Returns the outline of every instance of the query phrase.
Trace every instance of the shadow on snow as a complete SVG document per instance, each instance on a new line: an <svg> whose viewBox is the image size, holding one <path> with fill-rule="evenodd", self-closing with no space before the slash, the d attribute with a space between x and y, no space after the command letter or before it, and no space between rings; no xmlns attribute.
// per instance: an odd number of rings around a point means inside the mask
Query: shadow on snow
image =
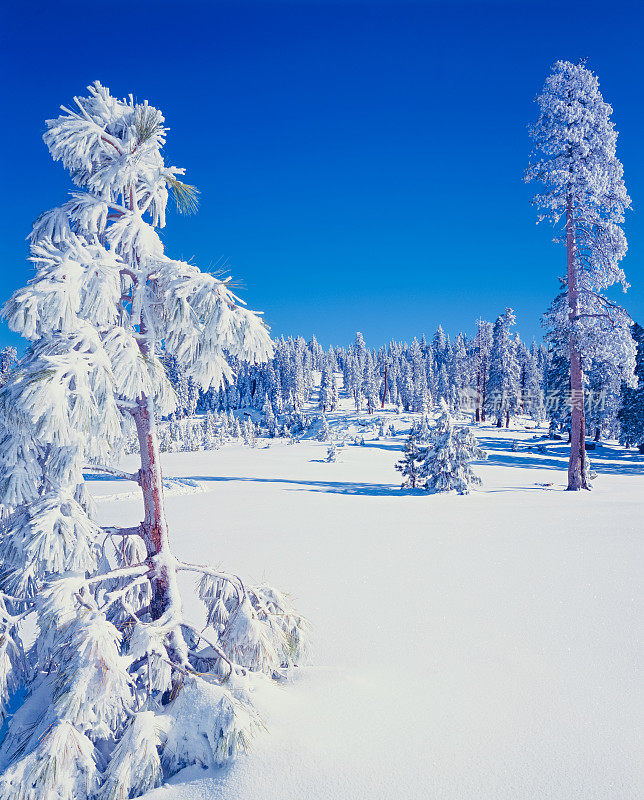
<svg viewBox="0 0 644 800"><path fill-rule="evenodd" d="M569 451L569 444L560 441L542 440L532 442L520 441L518 451L512 451L512 441L481 436L479 440L480 446L488 452L488 458L485 463L489 465L506 466L531 469L567 470ZM615 447L599 442L594 450L588 452L592 467L598 474L637 475L644 475L644 457L638 453ZM545 448L546 454L539 454L536 449L539 445Z"/></svg>

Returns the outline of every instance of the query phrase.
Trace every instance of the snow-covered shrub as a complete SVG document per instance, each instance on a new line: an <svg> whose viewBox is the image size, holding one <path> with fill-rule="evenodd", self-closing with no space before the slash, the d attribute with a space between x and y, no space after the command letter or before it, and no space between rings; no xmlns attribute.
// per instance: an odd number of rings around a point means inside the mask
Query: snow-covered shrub
<svg viewBox="0 0 644 800"><path fill-rule="evenodd" d="M407 439L405 445L403 458L395 464L395 469L403 474L403 481L400 488L419 488L423 482L423 478L421 472L421 467L425 453L425 448L419 445L416 435L412 429Z"/></svg>
<svg viewBox="0 0 644 800"><path fill-rule="evenodd" d="M597 472L595 471L587 454L586 455L584 460L585 466L585 473L586 485L588 489L592 489L591 481L595 480L598 476Z"/></svg>
<svg viewBox="0 0 644 800"><path fill-rule="evenodd" d="M320 420L321 418L321 423L320 430L318 434L318 441L323 442L329 441L330 435L330 431L326 414L322 414Z"/></svg>
<svg viewBox="0 0 644 800"><path fill-rule="evenodd" d="M444 492L455 491L461 494L467 494L471 484L480 485L481 481L473 472L470 465L471 461L486 459L488 454L479 447L476 439L467 427L455 428L451 414L445 401L441 400L442 413L435 428L431 443L424 452L420 472L427 491L434 492Z"/></svg>

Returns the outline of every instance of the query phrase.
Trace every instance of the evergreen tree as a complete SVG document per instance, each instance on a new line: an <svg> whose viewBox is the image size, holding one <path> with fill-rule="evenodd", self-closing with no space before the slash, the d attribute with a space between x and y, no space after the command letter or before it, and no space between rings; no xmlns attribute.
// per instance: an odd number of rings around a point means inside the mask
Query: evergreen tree
<svg viewBox="0 0 644 800"><path fill-rule="evenodd" d="M455 400L454 405L455 410L466 409L468 405L467 390L470 385L470 366L468 357L466 340L463 334L459 333L455 341L452 353L450 382L453 387Z"/></svg>
<svg viewBox="0 0 644 800"><path fill-rule="evenodd" d="M331 441L327 449L326 460L327 463L336 463L338 455L338 451L337 444L333 441Z"/></svg>
<svg viewBox="0 0 644 800"><path fill-rule="evenodd" d="M543 381L539 356L540 352L534 341L529 351L524 349L523 355L520 366L520 378L521 406L523 411L531 416L537 423L541 423L545 417Z"/></svg>
<svg viewBox="0 0 644 800"><path fill-rule="evenodd" d="M621 403L618 418L620 429L620 441L626 446L639 445L641 450L644 443L644 328L636 323L632 327L632 336L636 344L636 364L634 372L636 384L632 386L624 380L621 389Z"/></svg>
<svg viewBox="0 0 644 800"><path fill-rule="evenodd" d="M367 410L370 415L374 413L379 401L378 392L378 388L375 376L372 354L368 353L366 357L365 362L362 385L362 396L366 399Z"/></svg>
<svg viewBox="0 0 644 800"><path fill-rule="evenodd" d="M267 432L267 434L270 438L274 438L276 434L276 418L269 398L267 395L263 408L263 420L262 418L263 425Z"/></svg>
<svg viewBox="0 0 644 800"><path fill-rule="evenodd" d="M508 308L503 315L499 316L494 324L492 346L489 361L489 374L486 395L486 404L488 413L494 414L497 419L497 427L501 427L505 419L505 427L509 427L510 416L515 413L518 407L519 390L518 379L518 368L514 346L510 336L510 328L515 322L514 312Z"/></svg>
<svg viewBox="0 0 644 800"><path fill-rule="evenodd" d="M401 485L401 489L410 488L414 489L418 488L422 485L421 466L424 456L424 449L419 444L413 430L411 430L404 447L404 457L395 464L395 469L401 473L403 477L403 481Z"/></svg>
<svg viewBox="0 0 644 800"><path fill-rule="evenodd" d="M476 371L475 402L475 422L486 422L487 389L489 374L489 360L492 347L493 335L493 325L479 318L477 325L477 332L474 342L475 367Z"/></svg>
<svg viewBox="0 0 644 800"><path fill-rule="evenodd" d="M596 76L582 64L557 61L538 99L540 114L532 133L536 147L535 157L526 175L526 180L537 180L545 191L535 197L535 203L542 211L540 219L548 219L557 225L563 218L565 225L565 237L556 239L566 245L567 265L564 290L551 309L548 321L566 348L570 366L571 412L571 443L568 474L568 490L587 488L585 480L585 413L583 360L589 358L605 337L619 338L621 350L629 350L624 333L630 323L625 312L604 296L604 290L618 282L627 287L625 275L619 264L626 252L626 240L621 226L630 201L623 180L623 168L616 156L617 133L610 119L612 109L602 98ZM624 363L633 357L633 353L624 352Z"/></svg>
<svg viewBox="0 0 644 800"><path fill-rule="evenodd" d="M433 432L431 444L424 452L420 470L421 479L425 482L425 490L432 492L448 492L453 490L461 494L467 494L471 484L480 485L481 481L471 470L471 461L487 459L487 454L479 446L478 442L467 427L455 429L447 403L441 398L441 415Z"/></svg>
<svg viewBox="0 0 644 800"><path fill-rule="evenodd" d="M0 533L0 640L2 644L0 700L6 701L8 685L17 684L24 703L10 721L1 754L0 799L5 800L80 800L131 797L147 791L188 763L221 763L239 751L257 716L243 692L246 672L262 670L270 675L297 658L302 624L286 599L272 590L249 586L233 575L180 561L172 554L165 510L156 418L174 412L177 402L160 357L162 349L185 367L186 374L205 390L232 376L224 352L241 360L267 360L273 349L261 320L236 300L226 282L166 256L156 228L163 227L169 190L186 209L196 204L196 190L179 180L184 171L164 164L162 153L166 132L161 112L145 103L118 100L97 82L73 109L48 122L44 138L54 160L62 160L77 186L71 200L36 220L30 242L36 276L7 302L2 312L10 327L31 341L29 349L0 391L3 434L0 438L0 502L13 510ZM145 520L135 527L101 529L92 518L82 474L87 469L130 479L141 486ZM182 610L178 572L197 572L210 630L194 635L194 626ZM111 456L134 425L140 452L140 469L133 475L100 463ZM34 645L22 640L22 619L33 613L40 636ZM213 682L202 677L204 660L209 671L230 682Z"/></svg>
<svg viewBox="0 0 644 800"><path fill-rule="evenodd" d="M320 430L318 434L318 440L321 442L325 442L329 441L330 436L330 432L329 428L328 421L325 414L322 414L321 419L321 425Z"/></svg>

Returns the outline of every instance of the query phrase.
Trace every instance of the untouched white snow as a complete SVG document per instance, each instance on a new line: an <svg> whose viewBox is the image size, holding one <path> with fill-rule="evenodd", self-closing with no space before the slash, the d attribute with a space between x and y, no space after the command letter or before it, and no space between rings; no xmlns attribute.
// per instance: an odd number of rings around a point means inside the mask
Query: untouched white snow
<svg viewBox="0 0 644 800"><path fill-rule="evenodd" d="M410 416L386 413L402 433L398 437L342 447L338 463L323 463L328 445L309 440L291 446L279 440L258 449L230 446L215 451L164 455L165 475L192 478L205 489L201 493L169 494L166 501L175 551L187 560L208 561L291 592L311 623L314 646L311 662L290 685L261 685L255 692L267 725L248 755L219 771L184 770L168 786L146 795L147 800L382 800L433 798L444 800L630 800L642 796L642 708L637 663L640 656L644 458L613 445L601 445L591 460L599 475L592 493L564 493L566 446L549 442L546 455L525 450L534 432L480 428L476 431L490 458L474 470L483 478L483 488L466 497L401 493L394 468ZM102 523L133 524L142 514L128 483L96 480L90 484L95 495L111 496L98 506ZM203 612L185 583L186 608L199 620ZM521 452L510 450L514 439L521 439Z"/></svg>

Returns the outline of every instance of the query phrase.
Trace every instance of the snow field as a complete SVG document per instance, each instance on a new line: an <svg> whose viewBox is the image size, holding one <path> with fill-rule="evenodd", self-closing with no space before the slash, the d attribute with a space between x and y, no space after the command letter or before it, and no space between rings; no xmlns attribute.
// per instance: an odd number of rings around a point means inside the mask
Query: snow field
<svg viewBox="0 0 644 800"><path fill-rule="evenodd" d="M294 595L299 609L310 619L314 647L310 665L298 670L289 686L260 681L254 693L268 729L256 737L250 754L218 772L187 769L147 799L324 800L331 798L483 798L491 800L636 798L641 794L639 747L642 731L637 669L641 612L641 521L644 508L644 458L606 443L590 456L599 475L592 493L564 493L566 446L548 442L545 454L527 451L535 431L475 429L490 459L474 467L484 485L467 497L400 492L394 468L411 416L388 414L400 433L395 439L367 440L364 447L346 445L337 463L323 463L327 445L310 439L291 446L279 441L256 448L229 446L216 451L164 454L165 475L198 481L204 492L168 495L168 516L175 550L183 559L218 564L255 581L265 579ZM140 512L134 499L100 502L101 522L131 524ZM354 416L344 411L329 416L333 429L356 427ZM204 614L192 591L184 591L187 612L198 621ZM94 481L92 492L114 495L114 482Z"/></svg>

